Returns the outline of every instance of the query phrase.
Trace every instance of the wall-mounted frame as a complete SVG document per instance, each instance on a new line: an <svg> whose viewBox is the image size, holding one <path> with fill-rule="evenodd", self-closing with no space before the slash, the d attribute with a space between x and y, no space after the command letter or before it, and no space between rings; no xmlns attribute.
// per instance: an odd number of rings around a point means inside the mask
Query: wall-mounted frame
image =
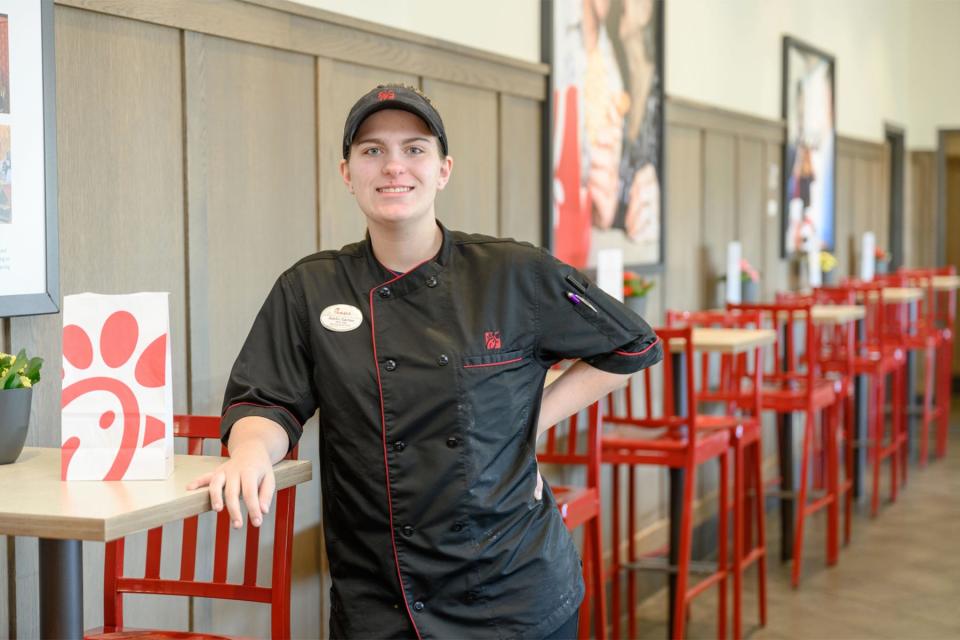
<svg viewBox="0 0 960 640"><path fill-rule="evenodd" d="M578 268L594 269L598 249L622 248L626 267L639 271L660 271L664 260L665 169L664 160L664 3L654 0L611 0L597 3L578 0L541 0L542 58L551 68L549 91L545 102L543 243L558 258Z"/></svg>
<svg viewBox="0 0 960 640"><path fill-rule="evenodd" d="M54 15L53 0L0 0L0 317L58 313L60 294L55 132L56 118L55 100Z"/></svg>
<svg viewBox="0 0 960 640"><path fill-rule="evenodd" d="M781 236L782 255L786 257L816 249L833 251L835 246L836 156L835 61L833 56L789 36L783 36L782 114L786 123L786 140L784 146L782 191L783 199Z"/></svg>

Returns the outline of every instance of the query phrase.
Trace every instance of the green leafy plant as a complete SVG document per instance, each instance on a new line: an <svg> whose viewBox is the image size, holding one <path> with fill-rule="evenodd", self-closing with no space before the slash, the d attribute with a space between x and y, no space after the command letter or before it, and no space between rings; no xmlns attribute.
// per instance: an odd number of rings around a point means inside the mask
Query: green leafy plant
<svg viewBox="0 0 960 640"><path fill-rule="evenodd" d="M25 350L21 350L16 356L0 352L0 390L5 390L23 388L30 388L40 381L40 370L44 361L40 357L28 358Z"/></svg>
<svg viewBox="0 0 960 640"><path fill-rule="evenodd" d="M655 286L653 281L634 272L628 271L624 271L623 276L623 289L624 299L640 297L646 296L648 292Z"/></svg>

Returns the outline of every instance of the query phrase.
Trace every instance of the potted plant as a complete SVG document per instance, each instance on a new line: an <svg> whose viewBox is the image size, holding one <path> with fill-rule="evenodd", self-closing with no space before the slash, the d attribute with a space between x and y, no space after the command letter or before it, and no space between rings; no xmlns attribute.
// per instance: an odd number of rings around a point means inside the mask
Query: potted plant
<svg viewBox="0 0 960 640"><path fill-rule="evenodd" d="M822 284L832 286L837 283L837 272L836 268L838 263L837 259L830 252L824 251L819 252L820 267L822 276Z"/></svg>
<svg viewBox="0 0 960 640"><path fill-rule="evenodd" d="M28 358L24 349L15 356L0 352L0 464L7 464L15 461L20 455L26 438L29 421L33 387L40 379L40 371L43 360L37 357Z"/></svg>
<svg viewBox="0 0 960 640"><path fill-rule="evenodd" d="M623 295L625 305L640 316L644 316L646 308L646 296L654 285L653 281L634 272L628 271L624 271L623 278Z"/></svg>
<svg viewBox="0 0 960 640"><path fill-rule="evenodd" d="M887 251L881 247L877 246L875 249L875 274L888 274L891 257Z"/></svg>

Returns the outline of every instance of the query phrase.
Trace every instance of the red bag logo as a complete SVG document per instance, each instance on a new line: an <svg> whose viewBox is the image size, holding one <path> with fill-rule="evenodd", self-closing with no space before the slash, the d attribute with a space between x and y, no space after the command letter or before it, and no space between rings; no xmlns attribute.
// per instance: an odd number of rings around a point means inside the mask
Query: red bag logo
<svg viewBox="0 0 960 640"><path fill-rule="evenodd" d="M501 347L501 339L499 331L487 331L484 335L485 344L487 350L499 350Z"/></svg>

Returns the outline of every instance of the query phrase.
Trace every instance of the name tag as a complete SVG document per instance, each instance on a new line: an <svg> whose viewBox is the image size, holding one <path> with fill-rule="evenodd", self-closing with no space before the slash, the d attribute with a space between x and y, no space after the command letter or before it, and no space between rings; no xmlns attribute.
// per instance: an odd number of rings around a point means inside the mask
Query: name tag
<svg viewBox="0 0 960 640"><path fill-rule="evenodd" d="M337 304L326 307L322 310L320 318L321 323L326 329L337 332L344 332L351 331L359 327L362 322L362 314L360 310L353 306L345 304Z"/></svg>

